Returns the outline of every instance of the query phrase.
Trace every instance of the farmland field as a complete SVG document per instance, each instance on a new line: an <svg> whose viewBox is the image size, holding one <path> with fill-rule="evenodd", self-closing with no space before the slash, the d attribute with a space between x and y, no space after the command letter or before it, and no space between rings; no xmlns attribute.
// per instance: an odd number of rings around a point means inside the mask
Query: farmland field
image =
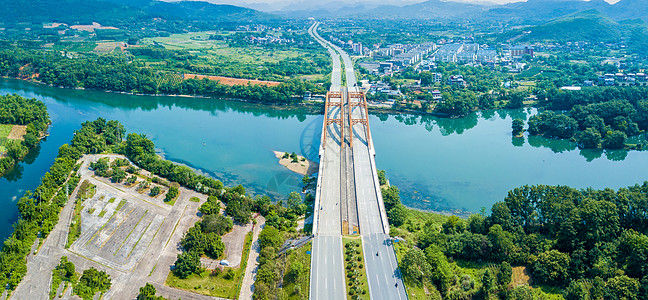
<svg viewBox="0 0 648 300"><path fill-rule="evenodd" d="M13 125L0 125L0 155L6 152L5 144L7 140L7 138L12 129Z"/></svg>

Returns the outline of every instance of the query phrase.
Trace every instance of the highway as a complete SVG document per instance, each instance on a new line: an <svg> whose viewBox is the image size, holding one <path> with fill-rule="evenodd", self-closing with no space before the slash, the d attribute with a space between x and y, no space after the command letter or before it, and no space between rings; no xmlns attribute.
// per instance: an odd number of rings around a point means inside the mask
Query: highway
<svg viewBox="0 0 648 300"><path fill-rule="evenodd" d="M311 282L310 299L346 299L345 280L342 256L342 234L348 234L341 224L355 217L361 235L370 296L371 299L407 299L407 294L399 272L397 261L389 233L389 228L378 182L377 172L374 158L375 154L369 128L367 107L362 104L363 98L357 97L358 88L352 60L344 50L323 39L316 31L320 23L316 22L308 31L329 52L333 61L331 92L341 92L341 98L326 99L333 103L342 102L340 106L329 106L326 117L333 119L342 117L342 125L325 123L323 129L327 131L320 150L320 168L315 205L313 254L311 264ZM342 87L340 56L344 65L346 80L346 87ZM366 120L365 123L355 123L350 120ZM348 131L344 140L340 139L344 131Z"/></svg>
<svg viewBox="0 0 648 300"><path fill-rule="evenodd" d="M336 123L332 125L323 127L323 130L327 130L326 139L327 144L326 151L320 145L320 166L315 204L315 214L313 228L315 236L312 246L310 299L346 299L346 292L342 240L341 232L342 228L340 203L341 185L340 177L341 165L340 145L341 129ZM333 61L333 66L330 91L337 92L341 91L341 68L340 57L330 44L321 38L316 32L317 22L309 30L310 34L323 46L327 49ZM340 108L334 106L328 112L329 117L338 118L341 113Z"/></svg>

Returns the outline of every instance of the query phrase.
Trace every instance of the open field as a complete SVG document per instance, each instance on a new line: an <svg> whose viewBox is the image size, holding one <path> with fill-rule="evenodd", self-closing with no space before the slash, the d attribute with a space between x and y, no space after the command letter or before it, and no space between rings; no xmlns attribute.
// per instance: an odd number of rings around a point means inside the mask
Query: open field
<svg viewBox="0 0 648 300"><path fill-rule="evenodd" d="M141 41L141 45L161 45L170 50L186 50L196 55L206 57L211 57L217 59L230 59L242 63L253 63L257 64L268 63L275 63L288 58L295 58L300 56L306 52L295 49L289 50L266 49L257 46L251 45L247 47L230 47L225 41L219 40L209 40L209 36L217 32L191 32L193 33L173 34L168 37L164 37L146 38Z"/></svg>
<svg viewBox="0 0 648 300"><path fill-rule="evenodd" d="M7 151L6 150L5 144L13 126L14 125L0 125L0 154L1 154Z"/></svg>
<svg viewBox="0 0 648 300"><path fill-rule="evenodd" d="M276 86L280 84L280 82L272 81L253 80L233 78L220 76L212 76L189 74L183 74L183 79L197 79L199 80L205 78L217 81L222 84L231 86L238 85L259 85L272 86Z"/></svg>

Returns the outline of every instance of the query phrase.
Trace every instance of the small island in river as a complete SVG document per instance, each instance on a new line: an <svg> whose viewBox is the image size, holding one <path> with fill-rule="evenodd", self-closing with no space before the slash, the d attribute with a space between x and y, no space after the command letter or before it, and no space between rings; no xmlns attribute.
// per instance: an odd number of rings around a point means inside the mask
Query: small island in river
<svg viewBox="0 0 648 300"><path fill-rule="evenodd" d="M283 166L296 173L303 175L311 175L316 173L319 167L318 163L312 161L302 156L292 153L277 151L273 151L275 155L279 160L279 163Z"/></svg>

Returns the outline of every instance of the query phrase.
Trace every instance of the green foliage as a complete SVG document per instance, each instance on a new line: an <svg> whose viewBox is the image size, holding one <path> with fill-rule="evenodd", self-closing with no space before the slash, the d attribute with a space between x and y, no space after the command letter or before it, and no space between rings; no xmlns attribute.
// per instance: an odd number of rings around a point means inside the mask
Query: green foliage
<svg viewBox="0 0 648 300"><path fill-rule="evenodd" d="M74 293L79 296L84 300L89 299L93 299L94 295L98 292L104 293L110 289L111 285L111 281L109 275L103 271L99 271L91 266L89 269L85 270L79 280L78 284L74 288Z"/></svg>
<svg viewBox="0 0 648 300"><path fill-rule="evenodd" d="M520 119L514 119L512 123L512 132L513 136L518 136L522 134L524 130L524 120Z"/></svg>
<svg viewBox="0 0 648 300"><path fill-rule="evenodd" d="M407 218L408 212L407 208L403 205L399 204L395 206L390 210L389 210L387 215L390 223L391 224L395 226L400 226L404 223Z"/></svg>
<svg viewBox="0 0 648 300"><path fill-rule="evenodd" d="M601 145L601 139L602 141L601 135L597 130L591 127L588 127L577 135L576 139L577 145L578 143L579 148L599 148Z"/></svg>
<svg viewBox="0 0 648 300"><path fill-rule="evenodd" d="M626 134L620 131L608 131L604 139L603 140L602 145L604 148L613 149L620 149L625 147L625 141L627 138Z"/></svg>
<svg viewBox="0 0 648 300"><path fill-rule="evenodd" d="M563 114L557 114L552 111L545 111L538 115L533 116L528 120L529 128L528 130L530 134L535 135L541 134L553 138L571 138L576 132L578 128L578 124L576 120Z"/></svg>
<svg viewBox="0 0 648 300"><path fill-rule="evenodd" d="M169 202L173 200L178 197L179 193L179 189L177 187L173 186L171 186L168 191L166 195L164 200L165 202Z"/></svg>
<svg viewBox="0 0 648 300"><path fill-rule="evenodd" d="M219 235L214 232L204 232L201 225L197 223L197 225L189 229L185 234L180 243L183 248L186 252L192 252L198 255L206 254L213 258L219 258L222 254L224 252L225 246L221 239L220 235Z"/></svg>
<svg viewBox="0 0 648 300"><path fill-rule="evenodd" d="M425 255L422 250L415 248L409 250L403 258L401 262L401 271L405 279L414 284L421 285L430 277L430 273L431 267L427 261Z"/></svg>
<svg viewBox="0 0 648 300"><path fill-rule="evenodd" d="M219 213L221 208L220 203L217 197L215 196L209 196L207 201L200 206L199 211L204 214L207 215L213 214L217 214Z"/></svg>
<svg viewBox="0 0 648 300"><path fill-rule="evenodd" d="M212 232L218 235L222 235L232 230L233 226L233 223L231 219L222 215L218 214L209 214L204 216L201 222L201 229L206 233L210 233Z"/></svg>
<svg viewBox="0 0 648 300"><path fill-rule="evenodd" d="M258 240L259 244L261 248L273 248L278 249L283 243L283 238L280 233L279 230L271 226L265 226L259 235Z"/></svg>
<svg viewBox="0 0 648 300"><path fill-rule="evenodd" d="M150 189L149 196L154 197L155 197L161 193L161 188L159 186L155 186Z"/></svg>
<svg viewBox="0 0 648 300"><path fill-rule="evenodd" d="M386 174L385 170L378 170L377 173L379 181L379 184L382 186L388 183L387 182Z"/></svg>
<svg viewBox="0 0 648 300"><path fill-rule="evenodd" d="M609 291L611 298L615 299L634 300L639 299L638 294L640 285L639 280L623 275L612 278L607 281L606 286Z"/></svg>
<svg viewBox="0 0 648 300"><path fill-rule="evenodd" d="M151 284L146 282L145 286L141 287L140 286L139 293L136 299L139 300L164 300L167 299L161 296L156 296L156 288Z"/></svg>
<svg viewBox="0 0 648 300"><path fill-rule="evenodd" d="M199 270L200 262L200 257L198 253L193 252L189 251L185 251L177 255L177 259L174 265L173 273L180 278L185 278L190 275L197 272Z"/></svg>
<svg viewBox="0 0 648 300"><path fill-rule="evenodd" d="M111 181L116 183L120 183L126 179L126 173L123 169L119 168L117 168L112 172Z"/></svg>
<svg viewBox="0 0 648 300"><path fill-rule="evenodd" d="M400 197L398 188L395 186L390 186L390 187L382 189L382 195L385 208L386 211L389 211L394 207L399 204L400 204Z"/></svg>

